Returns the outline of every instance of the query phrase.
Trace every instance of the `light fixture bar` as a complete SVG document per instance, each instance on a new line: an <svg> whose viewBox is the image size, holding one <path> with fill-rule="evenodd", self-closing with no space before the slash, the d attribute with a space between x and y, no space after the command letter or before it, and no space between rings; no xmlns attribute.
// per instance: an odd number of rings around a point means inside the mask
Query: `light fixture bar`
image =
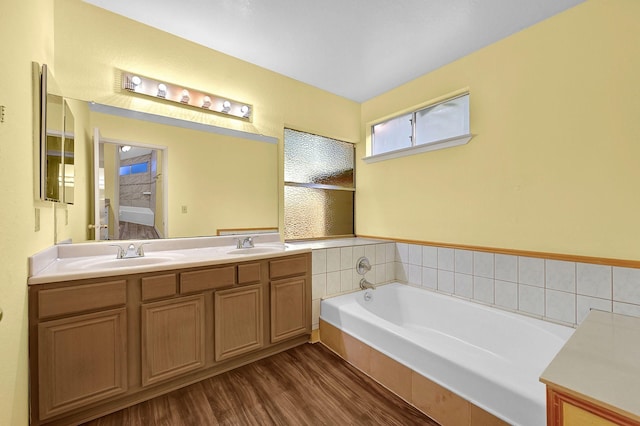
<svg viewBox="0 0 640 426"><path fill-rule="evenodd" d="M235 118L251 121L253 111L253 107L249 104L245 103L178 85L157 80L132 73L126 71L122 71L122 89L127 91L157 99L161 99L184 106L185 105L201 110Z"/></svg>

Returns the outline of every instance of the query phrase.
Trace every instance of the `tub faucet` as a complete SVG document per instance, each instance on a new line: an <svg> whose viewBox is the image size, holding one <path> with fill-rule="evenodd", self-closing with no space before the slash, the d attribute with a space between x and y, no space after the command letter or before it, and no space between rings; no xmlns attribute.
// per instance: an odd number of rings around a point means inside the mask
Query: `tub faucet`
<svg viewBox="0 0 640 426"><path fill-rule="evenodd" d="M239 238L237 240L237 247L238 249L245 248L252 248L254 247L253 238L249 236L243 239Z"/></svg>
<svg viewBox="0 0 640 426"><path fill-rule="evenodd" d="M362 290L370 289L375 290L375 288L372 283L368 282L364 276L360 281L359 285Z"/></svg>

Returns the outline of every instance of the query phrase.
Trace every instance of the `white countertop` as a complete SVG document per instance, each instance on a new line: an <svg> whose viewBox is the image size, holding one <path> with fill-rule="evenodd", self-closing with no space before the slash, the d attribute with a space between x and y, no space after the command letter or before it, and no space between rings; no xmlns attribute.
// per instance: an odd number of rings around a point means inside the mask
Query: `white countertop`
<svg viewBox="0 0 640 426"><path fill-rule="evenodd" d="M255 247L251 249L243 249L240 254L236 249L236 236L171 239L167 240L129 241L111 241L53 246L29 258L29 285L111 276L115 276L186 268L199 267L285 256L292 254L311 252L311 248L281 243L279 234L262 234L254 237ZM127 259L116 259L116 249L113 244L126 248L131 243L137 247L142 243L148 243L144 248L145 256Z"/></svg>
<svg viewBox="0 0 640 426"><path fill-rule="evenodd" d="M542 382L636 420L640 422L640 318L600 311L592 310L539 378Z"/></svg>

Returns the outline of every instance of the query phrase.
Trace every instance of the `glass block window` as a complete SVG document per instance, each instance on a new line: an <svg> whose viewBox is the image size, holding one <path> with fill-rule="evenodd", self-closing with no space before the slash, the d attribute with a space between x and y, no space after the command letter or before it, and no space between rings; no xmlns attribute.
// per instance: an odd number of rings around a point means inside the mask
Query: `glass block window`
<svg viewBox="0 0 640 426"><path fill-rule="evenodd" d="M437 144L450 139L469 135L469 93L437 103L422 109L390 119L372 126L372 155L382 154L423 145Z"/></svg>
<svg viewBox="0 0 640 426"><path fill-rule="evenodd" d="M321 238L335 236L350 236L354 235L353 212L355 187L354 182L354 168L355 152L353 144L290 129L285 129L284 138L284 234L286 240Z"/></svg>

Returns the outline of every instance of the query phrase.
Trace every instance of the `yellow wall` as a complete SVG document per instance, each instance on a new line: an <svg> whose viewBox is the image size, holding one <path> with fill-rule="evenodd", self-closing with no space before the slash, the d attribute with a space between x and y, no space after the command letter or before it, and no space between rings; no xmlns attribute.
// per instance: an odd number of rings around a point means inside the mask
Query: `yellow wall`
<svg viewBox="0 0 640 426"><path fill-rule="evenodd" d="M32 82L31 61L43 63L53 59L53 5L41 0L3 0L0 11L0 68L2 75L0 82L0 105L5 106L4 123L0 123L0 186L2 190L2 208L0 212L0 237L2 264L0 271L0 308L4 311L0 326L0 425L26 425L28 421L28 365L27 324L27 257L53 243L53 211L51 203L35 202L35 182L32 97ZM41 231L35 232L35 207L41 212Z"/></svg>
<svg viewBox="0 0 640 426"><path fill-rule="evenodd" d="M357 165L356 226L359 234L449 243L628 259L640 259L640 199L637 195L640 182L640 42L640 2L633 0L591 0L362 104L363 140L365 123L467 86L470 91L470 127L474 137L468 145L367 165L360 161ZM365 156L365 144L358 144L358 158Z"/></svg>

